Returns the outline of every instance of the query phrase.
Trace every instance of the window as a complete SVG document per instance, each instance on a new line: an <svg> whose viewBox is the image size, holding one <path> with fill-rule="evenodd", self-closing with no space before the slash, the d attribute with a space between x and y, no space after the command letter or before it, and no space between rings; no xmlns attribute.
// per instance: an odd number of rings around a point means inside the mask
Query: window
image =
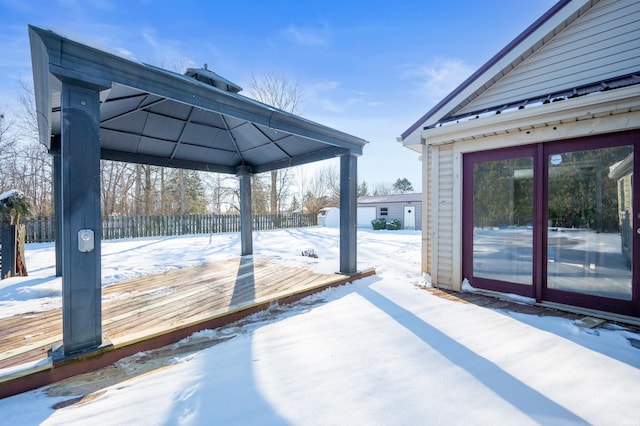
<svg viewBox="0 0 640 426"><path fill-rule="evenodd" d="M380 210L380 216L388 216L388 208L386 207L381 207Z"/></svg>

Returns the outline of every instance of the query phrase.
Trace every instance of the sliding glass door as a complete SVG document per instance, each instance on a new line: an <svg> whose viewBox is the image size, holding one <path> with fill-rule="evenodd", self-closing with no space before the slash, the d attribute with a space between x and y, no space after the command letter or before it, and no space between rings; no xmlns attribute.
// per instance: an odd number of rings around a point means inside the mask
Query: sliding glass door
<svg viewBox="0 0 640 426"><path fill-rule="evenodd" d="M547 299L586 305L590 299L598 306L605 307L633 300L633 285L634 233L633 224L634 201L633 180L634 144L626 145L567 150L574 146L566 144L548 145L546 159L546 216L548 224L546 235L546 280L544 294Z"/></svg>
<svg viewBox="0 0 640 426"><path fill-rule="evenodd" d="M529 296L538 299L640 316L639 263L636 259L640 245L640 212L637 191L634 187L634 172L639 168L640 132L627 132L612 135L467 154L463 155L463 275L474 287Z"/></svg>
<svg viewBox="0 0 640 426"><path fill-rule="evenodd" d="M465 157L465 176L469 176L465 190L471 209L465 209L468 217L465 221L465 235L471 236L466 242L469 256L465 256L466 269L473 271L473 285L497 291L508 291L527 296L533 296L533 282L534 192L534 151L530 148L517 148L488 153L480 153L471 157Z"/></svg>

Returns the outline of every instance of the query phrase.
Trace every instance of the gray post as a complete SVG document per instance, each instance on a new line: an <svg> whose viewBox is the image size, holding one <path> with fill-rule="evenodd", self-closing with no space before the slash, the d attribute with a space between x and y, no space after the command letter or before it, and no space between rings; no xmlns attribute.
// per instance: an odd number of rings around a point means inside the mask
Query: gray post
<svg viewBox="0 0 640 426"><path fill-rule="evenodd" d="M60 189L62 217L55 218L61 221L61 238L63 250L62 286L63 304L63 340L62 349L64 356L96 349L102 344L101 303L101 244L100 174L99 107L99 90L64 81L62 85L61 98L62 109L61 150L61 185L55 188Z"/></svg>
<svg viewBox="0 0 640 426"><path fill-rule="evenodd" d="M351 153L340 156L340 273L350 275L357 273L357 156Z"/></svg>
<svg viewBox="0 0 640 426"><path fill-rule="evenodd" d="M1 236L2 246L1 250L2 254L2 262L0 274L0 279L4 279L14 277L16 274L16 263L17 241L16 225L2 224L1 227Z"/></svg>
<svg viewBox="0 0 640 426"><path fill-rule="evenodd" d="M62 165L60 147L60 136L56 136L54 141L52 141L52 147L49 151L53 158L53 206L54 216L55 260L55 277L62 277L63 260L62 249L62 220L57 220L62 217Z"/></svg>
<svg viewBox="0 0 640 426"><path fill-rule="evenodd" d="M241 246L241 255L244 256L253 254L252 241L252 233L253 227L252 210L251 187L251 171L250 167L244 166L237 167L236 173L239 179L240 187L240 194Z"/></svg>

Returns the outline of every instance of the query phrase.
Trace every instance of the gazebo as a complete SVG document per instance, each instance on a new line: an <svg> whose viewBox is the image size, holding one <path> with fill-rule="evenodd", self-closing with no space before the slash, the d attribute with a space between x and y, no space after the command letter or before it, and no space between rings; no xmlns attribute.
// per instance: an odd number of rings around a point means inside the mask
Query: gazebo
<svg viewBox="0 0 640 426"><path fill-rule="evenodd" d="M236 175L240 182L241 224L241 256L252 255L251 178L253 174L340 157L340 273L356 274L357 157L361 155L366 141L261 103L238 94L241 88L206 68L190 69L183 75L149 65L135 62L52 31L29 26L39 137L54 159L54 189L56 228L56 273L63 278L63 339L60 356L65 357L94 350L102 346L101 301L101 250L100 159L223 173Z"/></svg>

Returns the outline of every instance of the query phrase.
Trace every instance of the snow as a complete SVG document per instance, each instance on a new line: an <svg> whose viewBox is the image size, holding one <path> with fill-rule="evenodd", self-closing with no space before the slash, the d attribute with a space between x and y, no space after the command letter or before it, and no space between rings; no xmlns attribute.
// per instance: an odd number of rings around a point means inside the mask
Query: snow
<svg viewBox="0 0 640 426"><path fill-rule="evenodd" d="M197 333L164 351L144 353L119 361L115 367L123 377L103 385L96 373L81 383L65 382L0 400L0 411L6 424L179 424L306 425L349 424L385 425L420 424L637 424L640 417L640 350L630 343L640 341L640 336L625 327L608 325L589 330L565 318L535 316L450 301L430 293L431 277L420 272L420 231L358 231L358 267L375 267L378 274L309 297L289 306L277 306L224 328ZM221 234L215 235L102 242L104 285L137 276L233 256L240 252L238 234ZM334 272L338 266L339 250L338 229L316 227L254 233L254 256L292 265L305 265L319 272ZM0 309L16 313L59 306L59 280L53 279L53 246L49 244L27 245L27 262L32 276L0 281ZM300 252L311 247L319 258L303 257Z"/></svg>
<svg viewBox="0 0 640 426"><path fill-rule="evenodd" d="M10 198L20 194L20 192L16 190L8 190L10 191L6 191L0 194L0 201L2 201Z"/></svg>

